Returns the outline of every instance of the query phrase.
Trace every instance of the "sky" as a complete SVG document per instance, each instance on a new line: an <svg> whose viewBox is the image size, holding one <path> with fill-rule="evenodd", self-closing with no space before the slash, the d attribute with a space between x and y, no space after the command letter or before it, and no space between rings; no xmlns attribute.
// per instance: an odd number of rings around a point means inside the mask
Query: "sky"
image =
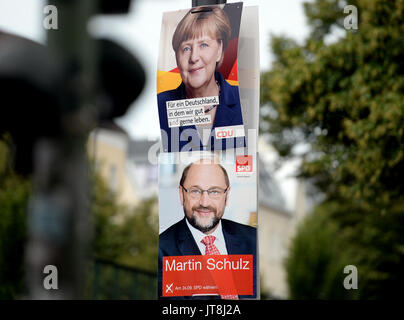
<svg viewBox="0 0 404 320"><path fill-rule="evenodd" d="M96 37L107 37L115 40L125 47L139 59L145 70L148 78L145 88L140 96L132 105L124 117L116 120L126 130L133 139L144 139L155 140L160 137L156 92L156 73L162 16L163 12L190 8L192 0L134 0L131 5L130 13L126 15L97 16L92 19L88 26L89 32ZM271 34L280 35L285 35L301 42L308 36L309 30L305 18L303 8L303 0L290 0L286 1L272 0L245 0L243 6L259 6L260 52L260 59L261 71L267 70L271 67L272 57L269 44ZM45 5L45 0L0 0L0 29L21 35L40 42L45 42L45 30L42 25L42 21L45 16L43 9ZM293 208L296 185L296 180L288 176L296 169L297 161L287 164L274 175L279 180L289 208ZM239 2L227 0L227 3Z"/></svg>

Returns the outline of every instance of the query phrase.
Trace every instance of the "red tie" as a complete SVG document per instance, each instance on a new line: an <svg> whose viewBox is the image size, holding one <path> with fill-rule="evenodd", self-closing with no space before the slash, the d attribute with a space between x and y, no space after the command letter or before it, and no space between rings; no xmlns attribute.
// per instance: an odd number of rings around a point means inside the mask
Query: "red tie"
<svg viewBox="0 0 404 320"><path fill-rule="evenodd" d="M215 247L214 242L216 238L215 236L206 236L200 241L206 246L205 251L205 255L220 255L220 253L216 246Z"/></svg>
<svg viewBox="0 0 404 320"><path fill-rule="evenodd" d="M200 241L206 246L205 251L205 255L220 255L220 253L218 249L214 244L214 242L216 238L215 236L206 236ZM221 295L221 298L224 299L232 299L236 300L238 299L238 295Z"/></svg>

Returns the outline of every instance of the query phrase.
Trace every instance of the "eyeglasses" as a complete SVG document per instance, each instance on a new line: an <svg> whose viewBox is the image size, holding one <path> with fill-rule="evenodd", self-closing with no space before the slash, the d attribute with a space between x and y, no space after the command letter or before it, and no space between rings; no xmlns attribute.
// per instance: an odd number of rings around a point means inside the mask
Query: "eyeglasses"
<svg viewBox="0 0 404 320"><path fill-rule="evenodd" d="M219 199L227 192L228 188L224 189L220 188L214 188L206 190L203 190L199 188L195 187L191 187L190 189L186 189L183 185L180 186L188 193L191 198L196 199L200 199L203 193L206 192L211 199Z"/></svg>

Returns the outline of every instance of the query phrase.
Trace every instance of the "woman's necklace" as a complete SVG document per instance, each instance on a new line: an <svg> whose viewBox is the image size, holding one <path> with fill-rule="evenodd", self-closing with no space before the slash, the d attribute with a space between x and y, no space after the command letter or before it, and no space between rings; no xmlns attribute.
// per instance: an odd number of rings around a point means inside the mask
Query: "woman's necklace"
<svg viewBox="0 0 404 320"><path fill-rule="evenodd" d="M209 112L214 109L214 108L218 106L219 105L214 105L210 106L206 109L204 110L205 114ZM217 80L216 79L216 83L218 87L219 91L219 95L220 95L221 89L219 84Z"/></svg>

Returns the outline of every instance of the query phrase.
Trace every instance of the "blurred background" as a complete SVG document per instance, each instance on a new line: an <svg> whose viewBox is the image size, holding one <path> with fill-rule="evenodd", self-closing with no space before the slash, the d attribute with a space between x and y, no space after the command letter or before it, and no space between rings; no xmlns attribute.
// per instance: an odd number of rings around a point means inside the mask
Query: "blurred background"
<svg viewBox="0 0 404 320"><path fill-rule="evenodd" d="M150 150L156 150L159 134L155 84L162 12L192 7L192 0L161 0L105 1L52 1L58 11L58 30L47 30L42 22L51 12L44 12L45 0L0 0L0 97L2 114L0 118L0 299L61 299L76 298L99 299L156 299L158 219L158 168L148 157ZM245 0L244 6L259 5L260 20L261 102L260 106L258 218L261 299L385 299L402 297L404 254L404 0L362 0L262 1ZM49 264L58 266L58 290L43 289L44 266ZM358 289L346 290L344 268L347 264L357 267ZM358 29L345 30L346 4L357 6Z"/></svg>

